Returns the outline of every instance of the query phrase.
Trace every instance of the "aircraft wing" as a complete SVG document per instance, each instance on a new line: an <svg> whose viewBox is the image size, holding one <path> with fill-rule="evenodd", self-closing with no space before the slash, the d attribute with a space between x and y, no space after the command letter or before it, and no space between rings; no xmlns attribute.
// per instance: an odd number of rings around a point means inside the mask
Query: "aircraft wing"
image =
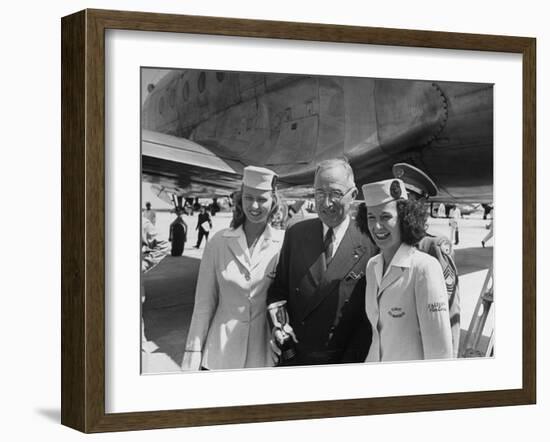
<svg viewBox="0 0 550 442"><path fill-rule="evenodd" d="M225 158L218 153L199 144L187 139L148 130L142 130L142 177L144 181L161 187L165 190L180 195L187 195L195 197L207 197L228 195L239 188L241 182L244 165L233 159Z"/></svg>

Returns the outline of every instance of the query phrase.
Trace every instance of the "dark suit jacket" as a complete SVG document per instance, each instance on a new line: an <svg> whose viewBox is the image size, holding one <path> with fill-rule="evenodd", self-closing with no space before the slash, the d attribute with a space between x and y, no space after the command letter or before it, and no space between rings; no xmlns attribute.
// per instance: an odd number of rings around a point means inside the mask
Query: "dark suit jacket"
<svg viewBox="0 0 550 442"><path fill-rule="evenodd" d="M298 340L296 357L292 363L296 365L310 365L355 362L363 362L370 346L372 332L365 311L365 281L364 274L367 262L376 252L376 248L367 236L360 233L352 220L328 268L325 261L323 241L322 224L319 219L310 219L298 223L289 228L286 232L274 281L268 292L268 305L274 301L286 300L290 323L296 334Z"/></svg>
<svg viewBox="0 0 550 442"><path fill-rule="evenodd" d="M196 230L205 230L202 228L202 224L207 221L210 225L210 228L212 228L212 222L210 216L206 211L204 214L199 213L198 217Z"/></svg>

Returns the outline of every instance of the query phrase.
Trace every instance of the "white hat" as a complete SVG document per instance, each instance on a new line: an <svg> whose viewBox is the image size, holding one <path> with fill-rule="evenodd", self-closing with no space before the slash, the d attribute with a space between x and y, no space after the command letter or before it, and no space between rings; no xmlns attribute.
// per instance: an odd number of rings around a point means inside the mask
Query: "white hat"
<svg viewBox="0 0 550 442"><path fill-rule="evenodd" d="M399 179L390 179L362 185L362 189L365 200L366 206L374 206L400 199L407 199L407 192L403 181Z"/></svg>
<svg viewBox="0 0 550 442"><path fill-rule="evenodd" d="M243 180L243 184L250 188L261 190L273 190L273 180L277 175L271 170L266 168L253 166L248 166L244 168Z"/></svg>

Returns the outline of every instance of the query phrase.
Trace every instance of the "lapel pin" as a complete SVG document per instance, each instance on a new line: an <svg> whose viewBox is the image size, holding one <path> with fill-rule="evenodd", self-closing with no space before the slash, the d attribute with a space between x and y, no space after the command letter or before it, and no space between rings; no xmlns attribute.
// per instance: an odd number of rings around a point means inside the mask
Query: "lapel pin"
<svg viewBox="0 0 550 442"><path fill-rule="evenodd" d="M356 247L353 251L353 257L354 259L358 259L359 258L361 253L363 252L363 248L360 246L358 247Z"/></svg>

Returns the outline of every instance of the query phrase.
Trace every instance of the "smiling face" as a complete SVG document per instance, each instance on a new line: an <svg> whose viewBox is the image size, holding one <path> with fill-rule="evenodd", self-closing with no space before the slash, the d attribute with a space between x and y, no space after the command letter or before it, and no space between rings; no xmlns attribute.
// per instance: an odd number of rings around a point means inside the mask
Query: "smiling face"
<svg viewBox="0 0 550 442"><path fill-rule="evenodd" d="M353 182L349 177L345 168L339 165L336 165L332 167L320 170L315 177L315 203L317 212L319 217L324 224L330 227L335 227L341 224L349 212L351 204L357 193Z"/></svg>
<svg viewBox="0 0 550 442"><path fill-rule="evenodd" d="M247 220L252 223L266 223L273 206L273 193L269 190L262 190L254 189L243 185L242 204L243 210Z"/></svg>
<svg viewBox="0 0 550 442"><path fill-rule="evenodd" d="M377 246L388 256L392 256L397 250L402 242L397 209L397 201L391 201L386 203L374 206L367 206L367 222L369 231Z"/></svg>

